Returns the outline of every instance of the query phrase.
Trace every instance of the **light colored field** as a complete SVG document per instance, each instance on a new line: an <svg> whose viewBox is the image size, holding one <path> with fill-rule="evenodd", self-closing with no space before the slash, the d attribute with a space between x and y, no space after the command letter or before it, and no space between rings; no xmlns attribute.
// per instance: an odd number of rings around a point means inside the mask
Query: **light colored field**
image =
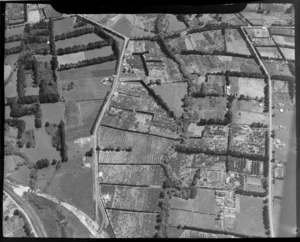
<svg viewBox="0 0 300 242"><path fill-rule="evenodd" d="M295 47L295 39L294 37L282 36L278 35L274 35L272 36L277 45L287 45L285 46Z"/></svg>
<svg viewBox="0 0 300 242"><path fill-rule="evenodd" d="M257 47L257 49L259 53L262 57L267 57L271 58L282 59L282 57L279 52L277 48L275 47Z"/></svg>
<svg viewBox="0 0 300 242"><path fill-rule="evenodd" d="M21 42L22 41L14 41L16 42L11 42L5 43L5 49L9 49L15 47L20 46Z"/></svg>
<svg viewBox="0 0 300 242"><path fill-rule="evenodd" d="M174 113L176 117L180 117L183 113L182 103L182 99L187 92L187 84L185 83L179 83L175 84L166 84L158 85L153 88L156 94L161 96L162 98Z"/></svg>
<svg viewBox="0 0 300 242"><path fill-rule="evenodd" d="M262 214L262 210L263 204L262 199L260 199L249 197L241 196L237 195L237 197L240 197L240 213L236 213L236 232L242 234L244 234L250 236L260 236L265 237L264 231L265 233L263 222Z"/></svg>
<svg viewBox="0 0 300 242"><path fill-rule="evenodd" d="M287 60L295 60L295 49L289 48L281 48L280 46L280 49L284 56Z"/></svg>
<svg viewBox="0 0 300 242"><path fill-rule="evenodd" d="M11 66L7 65L5 65L4 68L4 80L6 80L9 76L11 72Z"/></svg>
<svg viewBox="0 0 300 242"><path fill-rule="evenodd" d="M233 123L240 124L245 124L249 125L253 123L254 122L259 122L264 124L268 124L269 123L268 114L266 113L248 112L246 111L240 111L233 113Z"/></svg>
<svg viewBox="0 0 300 242"><path fill-rule="evenodd" d="M176 16L172 14L167 14L166 17L167 24L166 28L166 32L179 31L185 29L186 27L184 23L177 20Z"/></svg>
<svg viewBox="0 0 300 242"><path fill-rule="evenodd" d="M28 22L33 23L39 22L41 17L39 11L40 10L32 10L34 11L29 11L28 14Z"/></svg>
<svg viewBox="0 0 300 242"><path fill-rule="evenodd" d="M251 54L244 40L237 29L225 29L225 33L226 49L227 52L240 54L249 55Z"/></svg>
<svg viewBox="0 0 300 242"><path fill-rule="evenodd" d="M76 37L63 40L56 41L55 43L56 49L63 48L71 47L77 45L86 45L90 43L95 43L93 42L101 41L102 39L94 33L90 33L88 34Z"/></svg>
<svg viewBox="0 0 300 242"><path fill-rule="evenodd" d="M8 83L5 87L4 94L5 92L5 97L13 97L17 96L17 87L16 89L17 81L17 71L15 71L12 75L12 77L11 77L9 82Z"/></svg>
<svg viewBox="0 0 300 242"><path fill-rule="evenodd" d="M124 16L122 17L116 21L117 22L113 25L112 29L121 34L124 35L129 38L133 27L132 23L129 21L127 17Z"/></svg>
<svg viewBox="0 0 300 242"><path fill-rule="evenodd" d="M80 61L85 60L85 55L83 51L81 52L79 52L65 55L59 56L58 57L58 61L59 65L61 65L71 63L76 63Z"/></svg>
<svg viewBox="0 0 300 242"><path fill-rule="evenodd" d="M67 127L72 127L80 125L79 110L78 105L76 101L68 101L70 102L65 102L65 118Z"/></svg>
<svg viewBox="0 0 300 242"><path fill-rule="evenodd" d="M199 126L194 123L193 123L189 125L188 130L188 131L192 133L192 136L197 136L201 137L202 135L202 131L204 130L205 126Z"/></svg>
<svg viewBox="0 0 300 242"><path fill-rule="evenodd" d="M106 46L104 47L103 47L99 49L89 50L84 52L85 56L85 59L93 59L93 58L109 56L109 55L113 54L111 46Z"/></svg>
<svg viewBox="0 0 300 242"><path fill-rule="evenodd" d="M264 97L264 88L265 84L263 79L249 78L238 78L239 86L239 94L242 95L249 96L253 98L257 97L259 98Z"/></svg>

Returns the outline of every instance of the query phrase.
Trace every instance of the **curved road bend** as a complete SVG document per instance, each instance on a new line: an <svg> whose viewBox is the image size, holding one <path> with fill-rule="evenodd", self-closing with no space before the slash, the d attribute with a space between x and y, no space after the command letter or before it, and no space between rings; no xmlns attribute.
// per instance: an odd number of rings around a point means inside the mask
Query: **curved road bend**
<svg viewBox="0 0 300 242"><path fill-rule="evenodd" d="M116 77L115 78L111 89L106 102L103 107L98 117L93 136L94 142L94 148L95 152L98 145L98 130L102 119L109 105L114 92L115 92L121 71L121 68L122 62L127 44L129 40L127 37L117 32L112 29L98 23L83 15L78 15L85 19L86 19L91 22L104 28L104 29L108 29L113 32L117 35L123 37L124 41L124 42L121 54L119 58ZM95 207L96 205L96 216L97 220L99 218L98 213L99 213L98 209L98 205L101 211L101 217L102 219L99 224L100 230L102 229L103 225L107 223L107 218L103 202L101 197L99 193L98 174L99 174L98 165L98 154L94 156L94 191L96 202ZM99 150L99 154L100 156L100 152Z"/></svg>
<svg viewBox="0 0 300 242"><path fill-rule="evenodd" d="M7 195L16 203L18 208L25 214L25 216L29 223L35 235L35 237L48 237L46 232L43 226L43 224L39 217L35 211L29 203L16 194L13 190L8 184L4 182L4 190Z"/></svg>
<svg viewBox="0 0 300 242"><path fill-rule="evenodd" d="M273 210L273 206L272 185L272 164L271 162L272 156L273 140L271 136L272 126L272 85L270 76L265 66L259 57L258 53L257 52L249 38L244 29L246 27L241 27L242 30L247 39L248 42L256 56L261 66L264 70L267 75L267 78L269 86L269 127L268 131L269 141L269 164L268 185L268 203L269 211L270 231L270 237L274 237L274 229Z"/></svg>

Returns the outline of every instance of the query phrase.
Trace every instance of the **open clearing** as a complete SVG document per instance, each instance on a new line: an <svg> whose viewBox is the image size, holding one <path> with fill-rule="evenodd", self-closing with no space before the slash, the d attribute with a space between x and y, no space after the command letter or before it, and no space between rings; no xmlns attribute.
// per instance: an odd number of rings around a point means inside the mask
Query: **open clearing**
<svg viewBox="0 0 300 242"><path fill-rule="evenodd" d="M187 84L185 83L179 83L175 84L168 84L158 85L153 88L156 94L161 96L162 98L174 113L176 117L180 117L183 113L182 103L182 99L187 93Z"/></svg>
<svg viewBox="0 0 300 242"><path fill-rule="evenodd" d="M127 18L128 17L123 16L113 25L112 29L121 34L124 35L129 38L131 34L132 28L133 30L133 25L131 23Z"/></svg>
<svg viewBox="0 0 300 242"><path fill-rule="evenodd" d="M237 29L225 29L225 35L226 47L226 51L230 53L234 53L247 55L251 55L251 54L244 40Z"/></svg>
<svg viewBox="0 0 300 242"><path fill-rule="evenodd" d="M290 71L288 65L284 62L286 61L268 60L262 60L265 66L271 77L271 79L273 75L278 75L289 76L293 77L292 73Z"/></svg>
<svg viewBox="0 0 300 242"><path fill-rule="evenodd" d="M249 236L260 236L265 237L264 231L265 233L262 216L262 211L263 203L261 199L254 198L250 197L235 195L239 197L240 201L240 213L236 213L236 232L241 234L245 234Z"/></svg>
<svg viewBox="0 0 300 242"><path fill-rule="evenodd" d="M293 60L294 62L295 58L295 49L289 48L284 48L280 47L280 49L284 56L287 60Z"/></svg>
<svg viewBox="0 0 300 242"><path fill-rule="evenodd" d="M257 47L257 51L258 51L261 57L265 57L278 59L282 59L282 57L277 48L275 47Z"/></svg>
<svg viewBox="0 0 300 242"><path fill-rule="evenodd" d="M269 122L269 118L267 113L248 112L246 111L240 111L236 112L233 112L233 123L240 124L245 124L249 125L253 123L253 122L257 122L265 124L268 124Z"/></svg>

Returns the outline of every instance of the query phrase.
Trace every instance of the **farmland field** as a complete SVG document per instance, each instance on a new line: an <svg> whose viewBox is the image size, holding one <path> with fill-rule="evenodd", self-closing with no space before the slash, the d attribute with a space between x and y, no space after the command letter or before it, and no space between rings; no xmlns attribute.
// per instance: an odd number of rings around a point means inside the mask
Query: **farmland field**
<svg viewBox="0 0 300 242"><path fill-rule="evenodd" d="M122 186L101 185L100 191L103 200L105 204L106 208L114 208L118 209L135 211L152 212L158 212L161 210L158 206L158 202L160 194L162 190L157 188Z"/></svg>
<svg viewBox="0 0 300 242"><path fill-rule="evenodd" d="M282 57L279 52L277 48L275 47L257 47L257 51L258 51L261 57L265 57L278 59L282 59Z"/></svg>
<svg viewBox="0 0 300 242"><path fill-rule="evenodd" d="M73 159L65 163L63 163L61 169L53 175L53 176L49 181L45 191L51 195L57 198L67 202L77 207L90 216L93 217L95 216L94 212L93 185L93 170L89 168L82 169L82 160L79 158ZM76 187L76 189L69 189L72 187Z"/></svg>
<svg viewBox="0 0 300 242"><path fill-rule="evenodd" d="M224 51L225 49L225 45L223 36L221 30L214 30L210 31L207 31L199 33L196 33L190 34L192 47L194 45L194 49L205 52L206 53L211 53L215 50L220 51Z"/></svg>
<svg viewBox="0 0 300 242"><path fill-rule="evenodd" d="M295 36L295 29L287 28L274 27L270 27L269 30L271 34L276 35L282 35Z"/></svg>
<svg viewBox="0 0 300 242"><path fill-rule="evenodd" d="M264 108L264 104L255 100L241 100L235 99L232 104L232 106L231 110L233 114L236 112L240 111L238 110L245 111L256 113L263 113Z"/></svg>
<svg viewBox="0 0 300 242"><path fill-rule="evenodd" d="M154 185L161 186L163 181L164 176L164 172L162 167L158 165L99 165L99 172L102 172L101 184L113 184L136 185L146 185L144 186Z"/></svg>
<svg viewBox="0 0 300 242"><path fill-rule="evenodd" d="M11 42L5 43L5 49L9 49L15 47L20 46L21 42L22 41L14 41L16 42Z"/></svg>
<svg viewBox="0 0 300 242"><path fill-rule="evenodd" d="M204 98L194 98L193 101L194 101L193 108L199 115L200 119L222 119L223 121L226 110L226 104L227 102L225 97L206 97Z"/></svg>
<svg viewBox="0 0 300 242"><path fill-rule="evenodd" d="M188 71L191 73L195 73L204 75L208 73L222 72L227 70L232 71L242 72L246 74L249 73L261 73L259 67L253 59L244 58L228 56L206 55L182 55L181 58L186 66Z"/></svg>
<svg viewBox="0 0 300 242"><path fill-rule="evenodd" d="M169 146L172 142L169 140L164 138L141 134L125 131L121 131L116 129L104 127L102 125L99 137L100 137L99 144L100 148L113 147L118 147L125 148L132 147L132 151L125 154L117 154L120 152L101 152L100 159L100 163L127 163L145 163L156 164L160 163L160 159L165 151ZM118 157L123 158L118 160Z"/></svg>
<svg viewBox="0 0 300 242"><path fill-rule="evenodd" d="M106 84L105 84L95 77L96 78L84 78L81 80L62 80L61 83L60 87L61 95L64 99L66 101L72 100L81 101L89 100L94 99L104 99L107 93L110 89L111 85L110 83Z"/></svg>
<svg viewBox="0 0 300 242"><path fill-rule="evenodd" d="M45 104L41 104L42 114L43 112L42 126L44 126L47 121L50 123L54 123L58 124L63 118L63 103L59 102L55 103L48 104L46 102Z"/></svg>
<svg viewBox="0 0 300 242"><path fill-rule="evenodd" d="M264 98L264 91L265 83L263 79L253 78L233 77L229 77L231 88L231 94L237 94L238 96L242 95L251 97L252 98L256 98L256 97L260 98Z"/></svg>
<svg viewBox="0 0 300 242"><path fill-rule="evenodd" d="M106 62L102 64L93 65L85 67L68 70L58 72L59 78L61 80L68 80L72 81L77 80L81 80L84 78L92 78L105 77L113 75L115 70L116 61L109 61L111 62Z"/></svg>
<svg viewBox="0 0 300 242"><path fill-rule="evenodd" d="M79 117L79 110L78 105L76 101L67 101L69 102L65 102L65 118L67 127L77 126L80 125L81 121Z"/></svg>
<svg viewBox="0 0 300 242"><path fill-rule="evenodd" d="M58 20L56 20L52 23L54 23L54 30L53 28L54 35L61 35L61 34L70 32L74 30L74 26L76 19L76 17L65 17L65 18ZM84 28L88 28L92 26L91 24L84 25L86 26L75 28L77 29Z"/></svg>
<svg viewBox="0 0 300 242"><path fill-rule="evenodd" d="M225 35L226 47L226 51L230 53L234 53L247 55L251 55L250 51L249 51L245 41L244 40L237 29L225 29Z"/></svg>
<svg viewBox="0 0 300 242"><path fill-rule="evenodd" d="M293 77L293 76L289 69L287 64L283 61L267 60L262 60L265 66L271 77L271 79L273 75L280 75L289 76Z"/></svg>
<svg viewBox="0 0 300 242"><path fill-rule="evenodd" d="M124 35L129 38L131 34L131 32L133 28L133 26L129 20L124 16L119 19L118 20L112 27L113 30L120 33L120 34Z"/></svg>
<svg viewBox="0 0 300 242"><path fill-rule="evenodd" d="M284 56L287 60L295 60L295 49L289 48L284 48L280 47L280 49Z"/></svg>
<svg viewBox="0 0 300 242"><path fill-rule="evenodd" d="M93 42L101 41L102 39L94 33L90 33L85 35L84 35L67 39L63 40L56 41L55 43L56 49L63 48L72 47L76 45L86 45L90 43L95 43Z"/></svg>
<svg viewBox="0 0 300 242"><path fill-rule="evenodd" d="M277 45L283 45L291 47L295 47L295 39L294 37L282 36L278 35L274 35L272 36Z"/></svg>
<svg viewBox="0 0 300 242"><path fill-rule="evenodd" d="M17 71L15 71L12 75L10 79L10 80L5 87L4 91L5 97L16 97L17 95L17 87L16 89L17 83Z"/></svg>
<svg viewBox="0 0 300 242"><path fill-rule="evenodd" d="M249 236L260 236L265 237L265 233L262 216L262 210L263 204L261 199L254 198L250 197L241 196L237 195L240 199L240 213L236 213L236 232L241 234L245 234Z"/></svg>
<svg viewBox="0 0 300 242"><path fill-rule="evenodd" d="M24 29L25 25L22 25L22 26L14 28L11 28L5 31L5 37L7 38L11 36L16 35L23 34Z"/></svg>
<svg viewBox="0 0 300 242"><path fill-rule="evenodd" d="M187 84L185 83L180 83L176 84L168 84L158 85L153 88L156 94L161 96L162 98L174 113L176 117L180 117L183 113L182 103L182 99L187 92Z"/></svg>
<svg viewBox="0 0 300 242"><path fill-rule="evenodd" d="M91 129L94 123L99 112L101 106L103 102L103 100L92 100L88 101L84 101L78 102L79 113L80 117L79 117L82 122L81 126L74 127L66 129L66 139L69 141L77 139L77 138L89 136L91 135Z"/></svg>
<svg viewBox="0 0 300 242"><path fill-rule="evenodd" d="M156 214L143 213L133 212L120 211L109 209L107 209L108 215L112 224L112 226L117 238L145 238L149 237L153 238L156 231L155 229L156 221Z"/></svg>
<svg viewBox="0 0 300 242"><path fill-rule="evenodd" d="M167 14L165 20L166 20L166 24L165 29L167 33L169 33L175 31L179 31L185 29L186 27L184 23L177 20L176 16L173 14Z"/></svg>

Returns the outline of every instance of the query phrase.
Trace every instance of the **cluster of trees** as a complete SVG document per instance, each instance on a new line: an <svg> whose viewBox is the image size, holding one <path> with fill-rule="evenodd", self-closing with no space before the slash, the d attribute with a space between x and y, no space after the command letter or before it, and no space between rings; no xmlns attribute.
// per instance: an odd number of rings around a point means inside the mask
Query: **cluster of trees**
<svg viewBox="0 0 300 242"><path fill-rule="evenodd" d="M8 48L10 49L5 49L5 56L12 55L13 54L17 54L21 52L21 46L15 46L17 47Z"/></svg>
<svg viewBox="0 0 300 242"><path fill-rule="evenodd" d="M22 138L22 134L23 134L25 130L26 124L24 120L20 119L12 118L14 119L5 119L5 124L6 122L9 126L14 127L18 129L17 139L21 139Z"/></svg>
<svg viewBox="0 0 300 242"><path fill-rule="evenodd" d="M76 28L81 27L87 25L87 21L84 19L78 16L76 19L76 21L73 27L74 28Z"/></svg>
<svg viewBox="0 0 300 242"><path fill-rule="evenodd" d="M55 41L63 40L76 37L83 35L89 34L90 33L94 33L94 29L95 29L94 27L90 27L88 28L76 29L76 30L66 33L64 33L60 35L56 35L55 37Z"/></svg>
<svg viewBox="0 0 300 242"><path fill-rule="evenodd" d="M60 71L64 70L68 70L74 68L78 68L87 66L91 65L100 64L105 62L112 61L116 59L114 54L111 55L103 57L99 57L91 59L83 60L76 63L69 63L60 65L58 70Z"/></svg>
<svg viewBox="0 0 300 242"><path fill-rule="evenodd" d="M50 165L50 161L46 158L47 159L42 159L37 161L35 165L35 169L42 169L48 167Z"/></svg>
<svg viewBox="0 0 300 242"><path fill-rule="evenodd" d="M191 27L190 26L186 18L186 15L184 14L177 14L176 16L177 20L184 23L186 27L187 28Z"/></svg>
<svg viewBox="0 0 300 242"><path fill-rule="evenodd" d="M265 85L264 90L265 99L264 112L269 112L269 85L267 85L269 84Z"/></svg>
<svg viewBox="0 0 300 242"><path fill-rule="evenodd" d="M10 115L13 118L18 118L29 115L32 115L36 113L36 106L35 104L27 105L22 105L17 102L17 99L15 99L10 105L11 110Z"/></svg>
<svg viewBox="0 0 300 242"><path fill-rule="evenodd" d="M42 126L42 111L41 109L40 104L38 101L36 104L36 109L35 118L34 123L35 121L35 127L37 128L41 128Z"/></svg>
<svg viewBox="0 0 300 242"><path fill-rule="evenodd" d="M99 41L92 43L90 43L86 45L77 45L70 47L63 48L59 48L56 52L57 55L62 55L84 51L96 49L111 45L112 41L111 40L109 41L103 40L105 41Z"/></svg>
<svg viewBox="0 0 300 242"><path fill-rule="evenodd" d="M217 150L218 149L212 150L207 149L209 148L202 148L204 147L186 145L182 144L179 144L175 146L175 150L178 152L186 153L188 154L203 153L211 155L227 155L227 151Z"/></svg>
<svg viewBox="0 0 300 242"><path fill-rule="evenodd" d="M66 142L65 125L63 121L61 121L58 126L57 132L56 133L52 138L52 146L57 149L60 153L62 162L67 162L68 160L68 156L67 152L68 148Z"/></svg>
<svg viewBox="0 0 300 242"><path fill-rule="evenodd" d="M270 235L270 230L269 232L270 227L269 214L268 206L266 205L264 205L263 208L263 219L264 227L267 231L266 230L266 235Z"/></svg>
<svg viewBox="0 0 300 242"><path fill-rule="evenodd" d="M267 125L263 125L265 124L258 122L254 122L248 126L252 127L250 128L267 128Z"/></svg>
<svg viewBox="0 0 300 242"><path fill-rule="evenodd" d="M210 53L204 51L198 50L181 50L180 53L182 55L204 55L208 54L215 55L226 55L226 56L229 54L225 51L227 50L215 50ZM251 55L248 55L236 53L230 53L230 55L234 57L251 58Z"/></svg>
<svg viewBox="0 0 300 242"><path fill-rule="evenodd" d="M45 36L41 35L43 36L28 34L24 40L25 44L35 44L35 43L39 44L46 43L48 41L49 37Z"/></svg>
<svg viewBox="0 0 300 242"><path fill-rule="evenodd" d="M49 34L50 50L51 55L55 56L56 54L55 38L54 37L54 26L52 18L50 18L49 21L49 26L48 26L50 34L49 32Z"/></svg>
<svg viewBox="0 0 300 242"><path fill-rule="evenodd" d="M155 237L160 238L167 238L168 236L168 223L169 213L170 207L169 200L168 196L165 191L163 191L160 196L160 200L158 204L160 208L160 211L158 215L157 216L157 224L155 227L157 230L157 234L156 232Z"/></svg>
<svg viewBox="0 0 300 242"><path fill-rule="evenodd" d="M104 148L103 147L102 151L115 151L117 152L122 151L131 152L133 150L132 146L130 146L126 148L122 148L118 146L119 147L115 147L109 146Z"/></svg>
<svg viewBox="0 0 300 242"><path fill-rule="evenodd" d="M20 41L22 40L22 36L24 35L20 34L17 34L19 35L14 35L7 37L5 37L5 43L13 42Z"/></svg>
<svg viewBox="0 0 300 242"><path fill-rule="evenodd" d="M24 65L21 62L19 65L19 68L17 72L17 89L18 97L24 97L25 95L26 81Z"/></svg>
<svg viewBox="0 0 300 242"><path fill-rule="evenodd" d="M261 197L263 197L267 196L267 192L266 191L264 192L247 191L245 191L247 190L237 189L235 192L235 194L237 194L245 196Z"/></svg>
<svg viewBox="0 0 300 242"><path fill-rule="evenodd" d="M30 26L30 24L26 24L25 27L26 29L26 25L28 25L27 29L29 26L30 30L37 29L48 29L48 23L46 21L42 20L38 22L33 24Z"/></svg>

